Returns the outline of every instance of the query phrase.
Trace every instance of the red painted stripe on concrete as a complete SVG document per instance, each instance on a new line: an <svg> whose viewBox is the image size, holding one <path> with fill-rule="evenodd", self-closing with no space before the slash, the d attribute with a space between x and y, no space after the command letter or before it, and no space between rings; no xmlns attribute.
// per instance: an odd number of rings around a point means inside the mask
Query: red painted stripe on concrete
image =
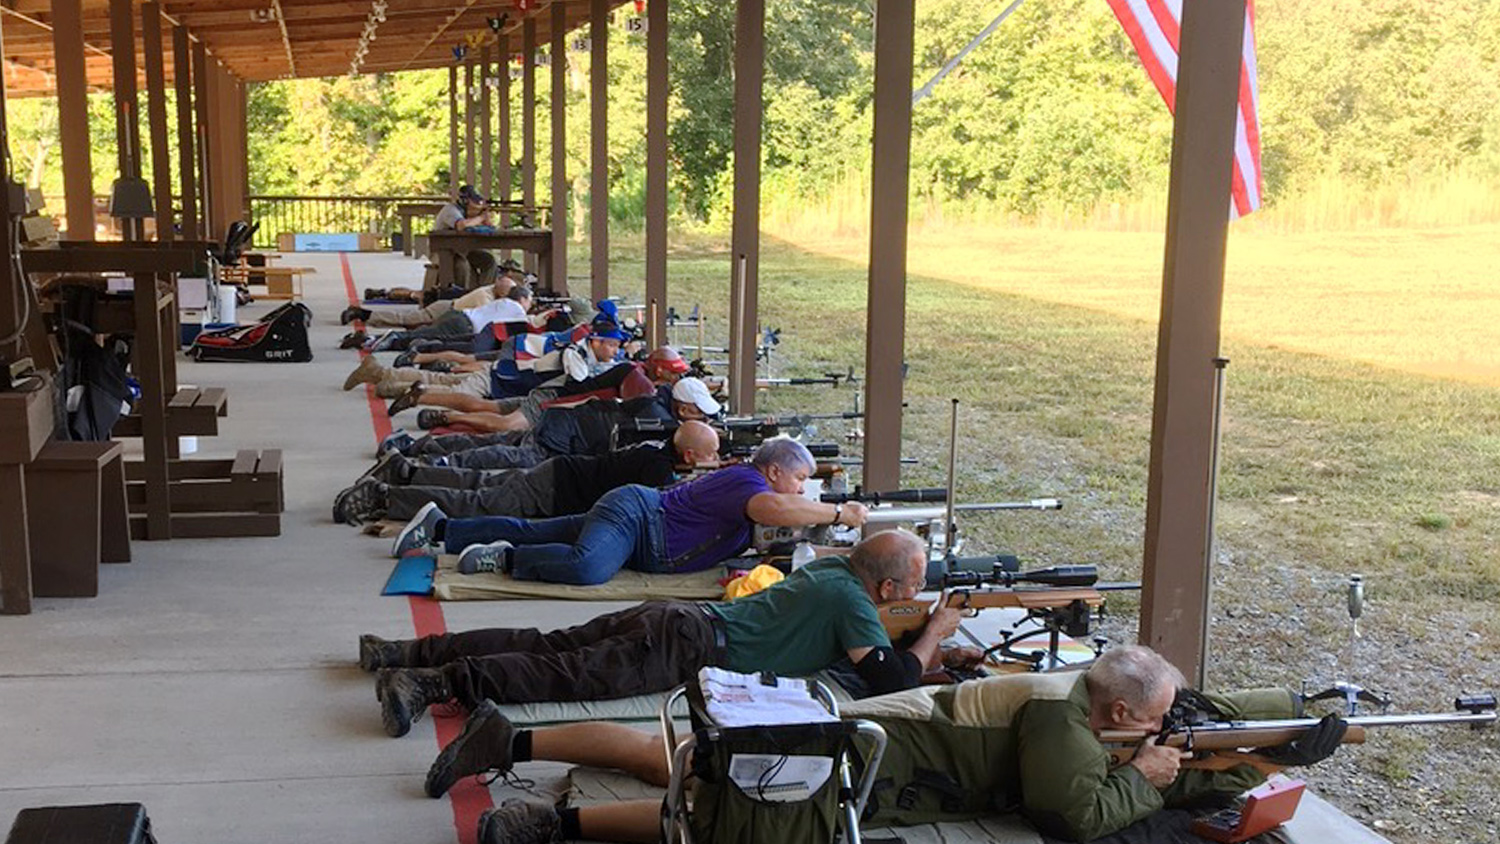
<svg viewBox="0 0 1500 844"><path fill-rule="evenodd" d="M451 789L449 795L459 844L477 844L477 829L479 816L494 805L489 790L473 778L468 778ZM411 595L409 603L415 633L418 637L446 633L447 629L441 603L428 597ZM433 720L439 749L447 745L461 732L465 719L461 709L440 706L428 709ZM375 395L374 386L366 384L366 393L376 444L393 431L384 401ZM359 303L350 265L346 253L340 253L340 261L347 297L351 305ZM361 359L369 353L361 350Z"/></svg>

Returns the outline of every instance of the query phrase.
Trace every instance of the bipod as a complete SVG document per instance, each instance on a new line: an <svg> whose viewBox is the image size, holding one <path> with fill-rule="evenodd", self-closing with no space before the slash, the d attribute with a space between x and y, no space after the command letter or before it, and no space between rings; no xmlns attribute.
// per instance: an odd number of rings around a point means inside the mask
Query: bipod
<svg viewBox="0 0 1500 844"><path fill-rule="evenodd" d="M1309 695L1304 690L1300 694L1303 704L1324 700L1342 699L1346 707L1346 715L1351 716L1359 715L1359 708L1361 703L1373 705L1383 712L1391 706L1392 696L1379 694L1352 683L1337 680L1329 689Z"/></svg>

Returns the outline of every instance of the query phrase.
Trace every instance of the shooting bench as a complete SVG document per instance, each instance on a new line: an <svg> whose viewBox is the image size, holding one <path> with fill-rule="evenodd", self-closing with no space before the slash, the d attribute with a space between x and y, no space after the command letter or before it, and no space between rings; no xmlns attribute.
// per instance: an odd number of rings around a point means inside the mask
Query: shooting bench
<svg viewBox="0 0 1500 844"><path fill-rule="evenodd" d="M418 253L414 242L413 225L413 218L418 216L433 217L446 205L447 201L431 201L427 202L399 203L395 208L395 213L400 221L400 231L402 238L402 253L408 257L420 257L425 251Z"/></svg>
<svg viewBox="0 0 1500 844"><path fill-rule="evenodd" d="M195 242L163 243L111 243L71 242L54 249L23 250L22 259L26 273L90 274L125 273L134 280L131 297L109 301L96 311L95 331L134 334L132 371L143 391L131 414L121 417L113 432L116 437L137 436L143 440L143 461L124 464L130 537L138 539L168 539L176 536L211 537L280 535L280 457L252 466L255 483L247 483L245 471L235 472L234 461L180 461L178 436L218 434L218 418L228 414L227 392L221 388L179 388L177 374L178 336L175 275L192 272L203 263L207 245ZM274 471L278 494L271 496L263 491ZM203 480L220 480L222 489L206 492Z"/></svg>
<svg viewBox="0 0 1500 844"><path fill-rule="evenodd" d="M450 285L456 283L455 275L456 257L477 250L519 250L527 253L529 259L534 256L540 283L543 288L551 289L552 281L550 263L552 233L550 229L501 229L489 234L452 231L433 231L428 234L428 245L430 253L438 265L438 284Z"/></svg>

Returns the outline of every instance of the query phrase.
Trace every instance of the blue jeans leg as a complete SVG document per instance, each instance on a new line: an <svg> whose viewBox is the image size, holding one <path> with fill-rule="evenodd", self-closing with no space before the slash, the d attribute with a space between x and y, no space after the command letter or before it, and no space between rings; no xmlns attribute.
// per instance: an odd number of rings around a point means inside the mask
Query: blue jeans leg
<svg viewBox="0 0 1500 844"><path fill-rule="evenodd" d="M609 491L585 515L538 521L543 522L561 522L571 519L583 519L574 541L554 544L533 544L517 547L513 559L512 575L519 579L585 585L594 585L606 582L624 566L639 568L655 562L641 557L656 555L654 536L659 535L660 495L648 487L630 485Z"/></svg>
<svg viewBox="0 0 1500 844"><path fill-rule="evenodd" d="M571 543L577 539L586 519L586 514L543 519L529 519L495 516L449 519L444 529L445 548L450 553L457 554L470 545L506 540L518 546L546 544Z"/></svg>

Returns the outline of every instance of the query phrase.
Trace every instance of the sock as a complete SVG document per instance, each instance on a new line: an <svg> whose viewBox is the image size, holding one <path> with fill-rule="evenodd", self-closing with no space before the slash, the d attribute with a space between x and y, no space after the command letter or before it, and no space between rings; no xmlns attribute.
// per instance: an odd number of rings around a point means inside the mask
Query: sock
<svg viewBox="0 0 1500 844"><path fill-rule="evenodd" d="M367 309L359 308L358 311L359 315L358 318L363 321L371 319L372 311Z"/></svg>
<svg viewBox="0 0 1500 844"><path fill-rule="evenodd" d="M579 809L575 807L557 809L560 820L560 838L565 841L570 841L582 839L582 835L579 816Z"/></svg>
<svg viewBox="0 0 1500 844"><path fill-rule="evenodd" d="M503 550L501 557L501 561L500 568L502 573L508 574L512 571L514 564L515 547L511 547Z"/></svg>
<svg viewBox="0 0 1500 844"><path fill-rule="evenodd" d="M432 544L439 544L445 542L446 528L446 520L442 520L437 522L432 531Z"/></svg>
<svg viewBox="0 0 1500 844"><path fill-rule="evenodd" d="M517 763L533 761L532 750L532 730L517 730L513 736L511 746L511 763Z"/></svg>

